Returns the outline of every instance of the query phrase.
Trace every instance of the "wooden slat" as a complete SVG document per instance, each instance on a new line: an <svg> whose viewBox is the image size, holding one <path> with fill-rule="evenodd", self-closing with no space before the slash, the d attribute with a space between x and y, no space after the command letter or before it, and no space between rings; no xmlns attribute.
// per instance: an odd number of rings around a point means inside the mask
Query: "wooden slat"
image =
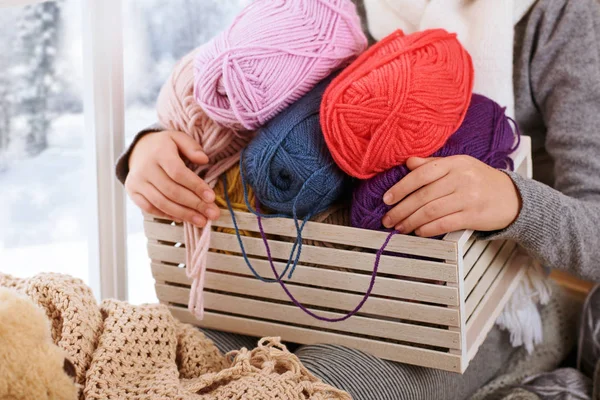
<svg viewBox="0 0 600 400"><path fill-rule="evenodd" d="M181 247L175 247L171 245L167 245L156 243L152 241L148 241L147 247L149 259L153 260L177 264L184 264L186 260L185 259L185 248Z"/></svg>
<svg viewBox="0 0 600 400"><path fill-rule="evenodd" d="M463 260L464 266L464 276L467 277L471 270L481 255L487 247L491 242L478 240L479 241L474 242L466 253Z"/></svg>
<svg viewBox="0 0 600 400"><path fill-rule="evenodd" d="M455 348L460 347L460 333L406 323L354 316L346 320L333 323L318 320L305 313L294 305L281 304L208 292L204 292L205 310L217 311L279 322L286 322L307 327L320 328L335 331L346 334L356 334L440 347ZM184 288L157 284L156 288L157 294L163 301L179 304L187 304L190 292L190 288ZM339 318L345 314L309 309L315 314L328 318Z"/></svg>
<svg viewBox="0 0 600 400"><path fill-rule="evenodd" d="M299 265L295 269L292 279L284 279L284 281L294 284L303 284L321 287L328 289L336 289L364 293L370 285L371 275L359 274L346 271L338 271ZM405 298L406 294L418 289L420 296L426 296L430 299L451 296L457 296L456 292L443 285L428 284L378 276L376 279L372 294L396 298ZM244 259L239 256L215 253L208 253L208 267L219 272L229 272L241 275L254 276L247 266ZM274 278L270 263L265 260L251 259L253 267L260 276L270 279ZM279 272L284 271L285 263L273 263Z"/></svg>
<svg viewBox="0 0 600 400"><path fill-rule="evenodd" d="M527 256L516 249L505 267L491 286L471 316L466 327L467 355L467 359L471 361L506 304L516 289L526 270Z"/></svg>
<svg viewBox="0 0 600 400"><path fill-rule="evenodd" d="M463 257L464 259L464 257L476 241L476 239L475 235L471 235L463 248L463 254L462 252Z"/></svg>
<svg viewBox="0 0 600 400"><path fill-rule="evenodd" d="M417 278L456 281L456 265L392 256L381 256L379 266L379 273L414 277ZM371 272L375 261L375 255L353 251L315 246L303 245L300 259L302 263L317 264ZM232 252L240 252L239 244L235 235L219 232L213 232L212 246L216 249ZM244 237L243 242L247 254L262 257L266 256L266 250L262 238ZM287 260L293 247L293 243L278 241L269 241L270 253L276 258Z"/></svg>
<svg viewBox="0 0 600 400"><path fill-rule="evenodd" d="M474 236L472 231L465 231L471 234L465 241L464 235L457 243L458 252L462 255L459 257L457 265L458 279L458 283L449 283L446 285L457 288L459 295L459 304L456 308L460 315L459 327L449 327L449 330L452 331L461 333L461 342L460 349L450 349L449 353L460 356L461 361L460 370L462 374L468 366L468 361L466 358L466 336L463 334L466 326L465 300L464 271L464 255L468 251L464 248L470 248L474 242Z"/></svg>
<svg viewBox="0 0 600 400"><path fill-rule="evenodd" d="M458 250L459 249L463 249L469 242L473 236L474 231L470 230L463 230L447 233L442 240L456 243L457 246L457 253L462 255L463 253Z"/></svg>
<svg viewBox="0 0 600 400"><path fill-rule="evenodd" d="M378 357L394 361L455 372L460 372L460 357L455 355L432 350L355 337L328 332L324 332L269 322L260 321L239 317L224 315L213 312L206 312L203 321L197 321L185 308L173 306L169 308L175 317L184 322L194 324L209 329L216 329L254 336L279 336L285 341L303 344L320 344L324 343L340 345L364 351Z"/></svg>
<svg viewBox="0 0 600 400"><path fill-rule="evenodd" d="M184 232L182 226L168 224L161 222L144 220L144 232L146 237L150 239L160 240L175 243L184 243Z"/></svg>
<svg viewBox="0 0 600 400"><path fill-rule="evenodd" d="M278 284L266 283L260 281L254 278L237 276L207 271L206 276L206 287L211 289L276 299L281 300L288 300L287 296ZM315 304L322 299L327 299L329 304L323 304L323 306L337 309L350 310L354 308L359 301L352 303L347 301L349 295L362 299L363 294L351 294L318 288L312 288L296 285L291 283L286 285L290 292L300 301L307 304ZM429 302L437 304L446 304L452 302L457 301L456 297L450 298L435 297L430 299ZM428 297L417 293L404 293L405 298L412 300L425 298ZM455 288L446 288L451 290L457 294ZM231 287L235 285L235 289Z"/></svg>
<svg viewBox="0 0 600 400"><path fill-rule="evenodd" d="M467 318L469 318L477 305L483 297L496 278L505 266L516 246L515 242L508 241L502 248L488 268L466 300L465 306Z"/></svg>
<svg viewBox="0 0 600 400"><path fill-rule="evenodd" d="M456 264L411 259L403 257L387 256L381 256L378 270L380 274L386 274L449 282L457 282ZM356 252L308 245L303 245L300 262L314 264L325 265L368 272L372 271L375 259L374 254ZM148 249L151 260L164 261L174 263L185 263L185 251L182 247L179 251L167 250L168 245L159 245L155 243L149 243ZM239 244L235 235L221 232L212 232L212 246L218 249L236 253L240 252ZM171 226L157 227L151 222L145 222L146 229L163 233L150 236L150 238L169 242L179 242L176 231L178 227ZM243 237L244 247L248 255L266 256L266 250L261 238ZM293 246L290 242L269 241L271 253L274 258L287 260Z"/></svg>
<svg viewBox="0 0 600 400"><path fill-rule="evenodd" d="M370 297L361 310L362 314L377 315L384 317L401 319L452 326L458 326L458 312L449 308L381 298ZM206 278L205 287L209 289L225 291L242 295L285 301L290 301L287 296L276 283L267 284L254 279L231 276L225 282L221 277L229 277L223 274L209 273ZM336 292L326 291L318 289L288 285L290 291L301 300L312 306L331 308L347 311L353 310L363 297L362 295ZM154 277L157 281L170 282L182 285L190 285L192 281L185 275L185 269L153 263L152 270ZM310 298L310 302L305 300Z"/></svg>
<svg viewBox="0 0 600 400"><path fill-rule="evenodd" d="M466 296L469 296L481 278L505 244L507 241L493 241L487 246L485 250L476 262L465 279L465 290Z"/></svg>
<svg viewBox="0 0 600 400"><path fill-rule="evenodd" d="M374 290L376 294L402 299L413 300L437 304L450 305L458 305L458 292L456 288L439 285L408 281L404 280L378 277L375 282ZM289 284L294 285L298 283L304 283L316 286L320 285L327 286L328 284L327 278L334 277L339 281L344 279L344 274L351 278L358 275L337 271L323 270L319 273L311 274L314 278L311 280L305 281L307 269L302 269L301 276L302 281L297 281L294 276ZM371 278L362 276L357 276L361 279L347 281L345 287L339 289L345 289L352 291L361 293L366 292ZM240 263L234 265L230 264L225 266L223 270L238 266L232 271L246 274L253 279L244 278L264 285L269 284L261 282L246 272L247 268L242 262L244 261L240 257ZM252 262L258 266L259 264L262 271L267 271L267 262L253 258ZM329 292L333 299L338 292L331 290L332 286L317 290ZM220 270L220 264L210 264L210 268L216 270ZM273 277L273 272L261 274L265 277ZM223 274L224 278L232 275L227 275ZM246 283L246 281L241 281L241 283Z"/></svg>
<svg viewBox="0 0 600 400"><path fill-rule="evenodd" d="M307 239L367 248L379 250L389 234L383 232L329 224L313 222L308 221L302 232L303 239ZM456 243L447 241L430 239L398 234L393 237L386 248L387 251L422 256L456 262L457 256ZM288 218L271 218L262 220L265 233L296 238L296 228L293 220ZM250 213L236 211L235 215L239 229L258 232L257 217ZM228 228L233 228L233 222L227 210L222 210L219 220L215 221L212 225Z"/></svg>
<svg viewBox="0 0 600 400"><path fill-rule="evenodd" d="M522 135L519 147L511 154L514 164L514 170L521 175L528 178L532 178L532 168L531 145L531 138L527 136Z"/></svg>

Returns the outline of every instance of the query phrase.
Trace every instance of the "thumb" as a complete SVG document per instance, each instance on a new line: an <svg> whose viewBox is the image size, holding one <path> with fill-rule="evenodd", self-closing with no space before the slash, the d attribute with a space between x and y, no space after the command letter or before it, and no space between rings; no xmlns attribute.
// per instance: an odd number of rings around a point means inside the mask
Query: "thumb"
<svg viewBox="0 0 600 400"><path fill-rule="evenodd" d="M410 170L414 170L428 163L437 159L439 158L437 157L422 158L420 157L411 157L406 160L406 165Z"/></svg>
<svg viewBox="0 0 600 400"><path fill-rule="evenodd" d="M203 150L199 143L198 143L192 138L185 133L176 131L170 132L170 136L175 143L180 153L193 163L197 165L202 165L208 163L209 159Z"/></svg>

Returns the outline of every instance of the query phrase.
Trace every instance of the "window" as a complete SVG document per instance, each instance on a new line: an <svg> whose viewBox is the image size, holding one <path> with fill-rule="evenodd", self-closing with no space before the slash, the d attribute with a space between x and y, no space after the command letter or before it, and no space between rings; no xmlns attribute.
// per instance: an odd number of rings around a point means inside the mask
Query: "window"
<svg viewBox="0 0 600 400"><path fill-rule="evenodd" d="M20 276L28 276L45 271L67 273L89 282L87 234L88 230L86 214L90 212L82 184L87 178L85 173L84 126L82 93L81 14L81 2L77 0L56 0L32 5L3 8L0 12L0 118L0 271Z"/></svg>
<svg viewBox="0 0 600 400"><path fill-rule="evenodd" d="M125 204L122 188L116 183L112 167L124 144L129 144L136 132L156 122L154 104L160 88L178 59L222 30L250 0L50 0L0 0L0 121L0 271L26 277L44 271L67 273L82 278L91 285L99 297L129 298L132 303L155 302L154 285L147 253L141 213L128 199Z"/></svg>
<svg viewBox="0 0 600 400"><path fill-rule="evenodd" d="M129 144L137 132L157 122L156 117L155 104L160 88L169 75L176 61L194 48L204 43L228 25L236 15L250 0L138 0L124 1L124 20L129 22L124 28L124 65L126 141ZM154 282L147 253L141 213L128 198L127 207L129 299L132 303L155 302Z"/></svg>

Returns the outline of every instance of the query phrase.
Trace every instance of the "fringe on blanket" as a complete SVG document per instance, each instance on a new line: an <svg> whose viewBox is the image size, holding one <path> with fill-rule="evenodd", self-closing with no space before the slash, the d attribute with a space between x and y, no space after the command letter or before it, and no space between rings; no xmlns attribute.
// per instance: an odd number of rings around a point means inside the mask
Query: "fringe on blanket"
<svg viewBox="0 0 600 400"><path fill-rule="evenodd" d="M530 355L533 351L535 346L541 343L543 339L542 326L541 318L538 306L547 304L550 300L551 290L549 279L545 270L537 261L528 258L530 264L519 285L505 306L502 312L496 321L497 326L502 329L507 330L510 334L510 340L513 347L523 346Z"/></svg>

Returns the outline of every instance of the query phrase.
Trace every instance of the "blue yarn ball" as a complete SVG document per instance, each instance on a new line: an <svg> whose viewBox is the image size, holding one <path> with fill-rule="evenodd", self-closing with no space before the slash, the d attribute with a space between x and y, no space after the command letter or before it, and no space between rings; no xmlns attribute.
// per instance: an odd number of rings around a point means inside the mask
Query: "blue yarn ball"
<svg viewBox="0 0 600 400"><path fill-rule="evenodd" d="M311 216L323 211L336 201L345 190L349 181L347 176L336 165L327 148L321 128L319 111L322 96L327 85L331 79L322 81L303 97L283 111L264 126L260 130L244 151L242 163L246 180L253 190L255 195L261 204L276 212L290 216L294 216L294 207L297 217Z"/></svg>

